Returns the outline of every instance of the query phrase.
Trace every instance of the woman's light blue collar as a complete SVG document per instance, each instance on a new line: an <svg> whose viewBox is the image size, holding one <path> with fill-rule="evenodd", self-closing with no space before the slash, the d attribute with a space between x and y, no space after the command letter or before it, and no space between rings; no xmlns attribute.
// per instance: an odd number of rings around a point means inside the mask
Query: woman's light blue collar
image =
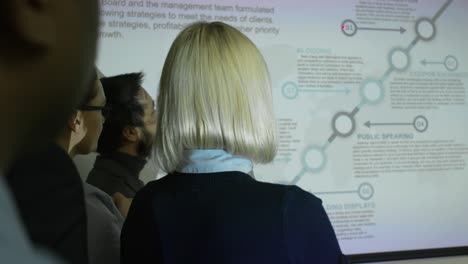
<svg viewBox="0 0 468 264"><path fill-rule="evenodd" d="M194 150L184 150L183 158L176 171L184 173L210 173L232 171L238 171L249 174L253 171L253 163L249 159L239 156L235 156L222 149L198 149Z"/></svg>

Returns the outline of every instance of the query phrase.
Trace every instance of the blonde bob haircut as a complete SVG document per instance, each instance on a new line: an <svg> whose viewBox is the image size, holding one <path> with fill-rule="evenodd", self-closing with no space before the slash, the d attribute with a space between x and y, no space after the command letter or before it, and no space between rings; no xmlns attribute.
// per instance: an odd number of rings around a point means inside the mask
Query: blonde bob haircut
<svg viewBox="0 0 468 264"><path fill-rule="evenodd" d="M157 119L158 127L155 140L155 158L160 167L166 172L174 172L181 161L185 150L200 149L223 149L232 154L245 157L257 163L269 163L276 155L276 126L273 114L271 84L269 73L263 57L255 45L243 34L233 27L221 22L199 22L190 25L179 34L172 45L165 61L160 81L159 94L157 100Z"/></svg>

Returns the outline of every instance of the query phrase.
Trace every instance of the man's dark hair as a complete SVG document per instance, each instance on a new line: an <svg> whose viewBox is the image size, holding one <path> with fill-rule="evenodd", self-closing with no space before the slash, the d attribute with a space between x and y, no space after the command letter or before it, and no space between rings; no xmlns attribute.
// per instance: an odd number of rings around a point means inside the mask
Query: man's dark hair
<svg viewBox="0 0 468 264"><path fill-rule="evenodd" d="M101 81L107 100L106 108L107 108L106 118L101 135L99 139L97 153L104 154L114 152L122 145L123 133L124 127L131 126L139 127L143 126L143 119L144 111L143 107L137 99L137 94L142 87L141 86L144 75L142 72L138 72L110 77L102 78Z"/></svg>

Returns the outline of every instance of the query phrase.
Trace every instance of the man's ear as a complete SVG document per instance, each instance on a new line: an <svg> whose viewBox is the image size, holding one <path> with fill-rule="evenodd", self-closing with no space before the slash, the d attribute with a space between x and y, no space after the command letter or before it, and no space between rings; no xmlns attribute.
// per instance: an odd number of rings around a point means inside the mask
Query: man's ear
<svg viewBox="0 0 468 264"><path fill-rule="evenodd" d="M134 142L138 142L140 137L137 128L130 126L126 126L123 130L122 132L124 139L128 141L133 143Z"/></svg>
<svg viewBox="0 0 468 264"><path fill-rule="evenodd" d="M55 0L16 0L11 2L11 12L10 16L13 21L11 21L16 35L23 41L34 46L42 48L46 48L50 46L55 42L56 34L56 28L55 12L57 12L55 4Z"/></svg>
<svg viewBox="0 0 468 264"><path fill-rule="evenodd" d="M68 126L70 129L72 131L76 133L80 131L83 127L83 116L82 112L78 110L79 111L75 111L72 116L69 120L68 122Z"/></svg>

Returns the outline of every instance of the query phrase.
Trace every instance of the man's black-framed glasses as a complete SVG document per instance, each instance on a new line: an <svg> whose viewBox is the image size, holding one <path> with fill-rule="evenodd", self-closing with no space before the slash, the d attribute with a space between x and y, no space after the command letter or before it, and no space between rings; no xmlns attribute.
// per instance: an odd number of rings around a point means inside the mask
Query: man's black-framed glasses
<svg viewBox="0 0 468 264"><path fill-rule="evenodd" d="M106 105L107 106L98 106L84 105L79 107L78 110L85 111L101 111L102 115L105 117L107 117L108 116L111 109L110 107Z"/></svg>

